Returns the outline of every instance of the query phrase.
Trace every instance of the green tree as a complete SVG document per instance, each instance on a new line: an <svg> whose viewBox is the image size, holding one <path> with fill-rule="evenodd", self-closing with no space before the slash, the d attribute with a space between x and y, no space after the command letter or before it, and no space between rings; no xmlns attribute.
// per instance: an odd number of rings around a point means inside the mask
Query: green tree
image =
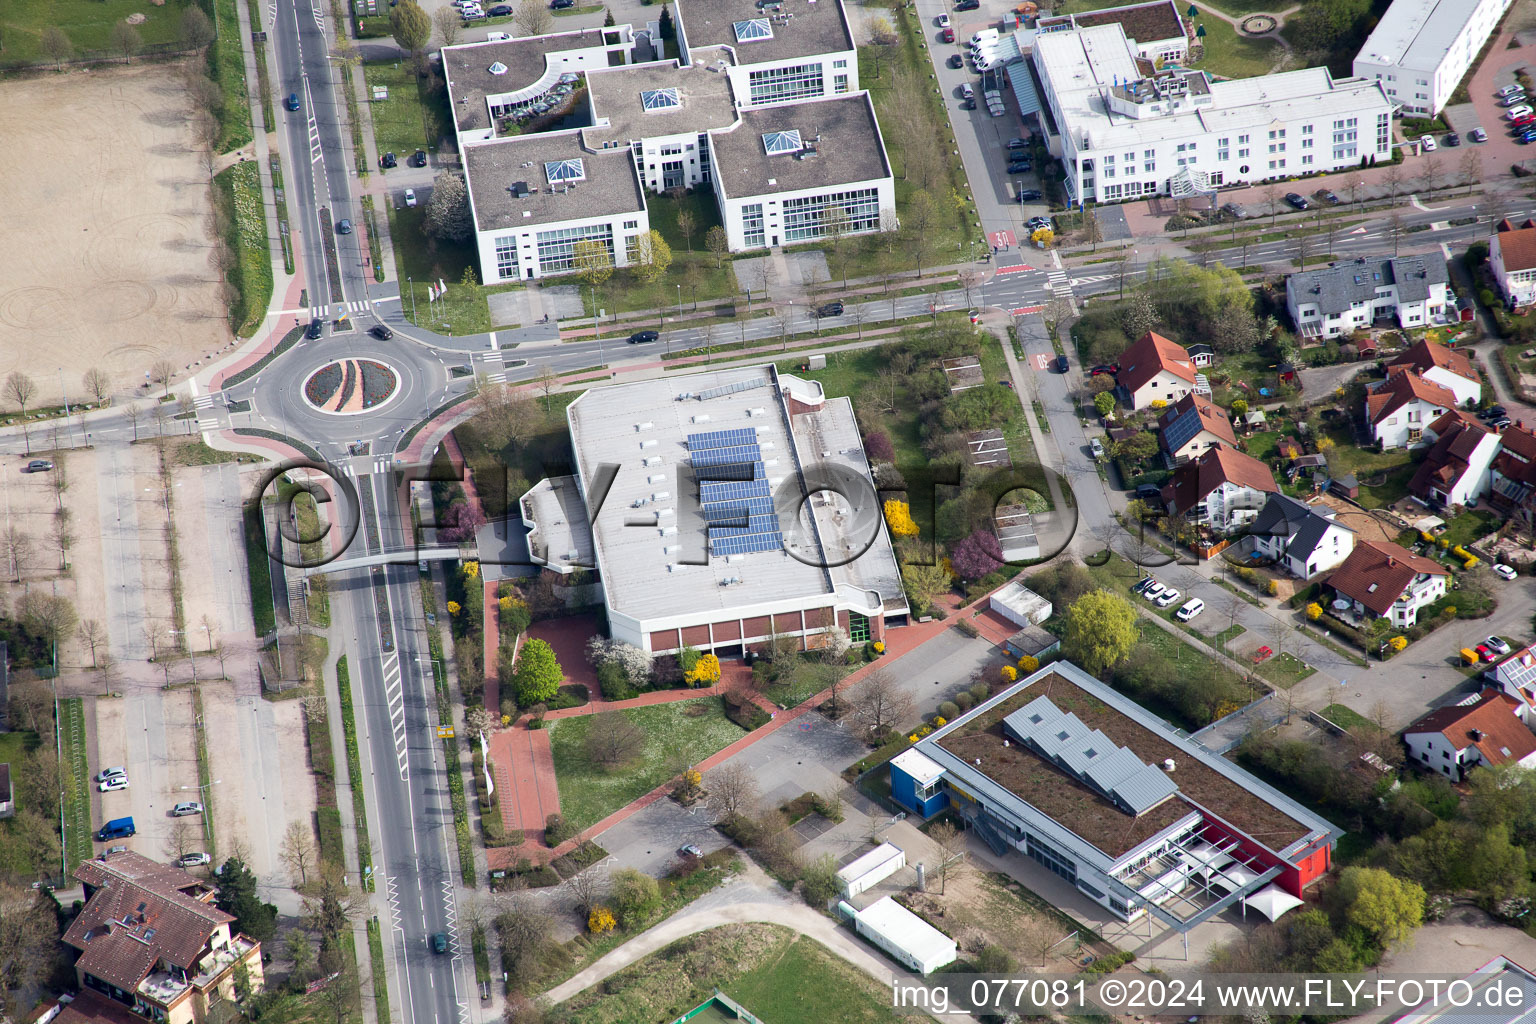
<svg viewBox="0 0 1536 1024"><path fill-rule="evenodd" d="M1113 449L1113 453L1116 457L1128 459L1132 461L1140 461L1150 457L1158 451L1158 443L1154 434L1143 431L1138 432L1115 443Z"/></svg>
<svg viewBox="0 0 1536 1024"><path fill-rule="evenodd" d="M729 242L728 235L723 226L719 225L714 225L706 231L705 242L706 249L717 259L717 268L722 267L724 260L729 253Z"/></svg>
<svg viewBox="0 0 1536 1024"><path fill-rule="evenodd" d="M415 0L401 0L398 4L391 9L389 15L391 34L399 46L415 57L419 57L429 43L433 29L431 18Z"/></svg>
<svg viewBox="0 0 1536 1024"><path fill-rule="evenodd" d="M605 5L604 12L604 18L603 27L612 27L617 23L612 12Z"/></svg>
<svg viewBox="0 0 1536 1024"><path fill-rule="evenodd" d="M903 587L916 612L921 613L931 608L935 599L949 590L952 583L951 575L940 565L925 566L921 565L902 565L901 572Z"/></svg>
<svg viewBox="0 0 1536 1024"><path fill-rule="evenodd" d="M1101 416L1107 416L1114 410L1115 402L1113 395L1108 391L1102 391L1094 396L1093 403L1095 408Z"/></svg>
<svg viewBox="0 0 1536 1024"><path fill-rule="evenodd" d="M624 868L613 872L610 883L610 901L618 916L619 922L625 929L631 929L644 923L660 904L660 890L656 879L633 868Z"/></svg>
<svg viewBox="0 0 1536 1024"><path fill-rule="evenodd" d="M588 239L577 242L573 248L573 267L578 278L593 289L594 305L596 301L597 290L614 274L614 264L611 251L608 245L600 241Z"/></svg>
<svg viewBox="0 0 1536 1024"><path fill-rule="evenodd" d="M1231 406L1231 412L1234 418L1242 418L1247 414L1249 407L1248 403L1245 399L1239 398L1232 401Z"/></svg>
<svg viewBox="0 0 1536 1024"><path fill-rule="evenodd" d="M1108 591L1095 591L1081 597L1068 608L1063 639L1063 650L1067 658L1098 677L1125 659L1136 644L1139 636L1136 624L1136 612L1126 599Z"/></svg>
<svg viewBox="0 0 1536 1024"><path fill-rule="evenodd" d="M1382 868L1349 867L1344 870L1338 883L1338 896L1348 922L1366 930L1388 945L1406 940L1422 922L1426 896L1422 887L1411 881L1400 879Z"/></svg>
<svg viewBox="0 0 1536 1024"><path fill-rule="evenodd" d="M229 858L217 872L216 904L219 908L236 917L238 929L258 941L268 942L275 934L276 906L262 902L258 894L256 877L239 858Z"/></svg>
<svg viewBox="0 0 1536 1024"><path fill-rule="evenodd" d="M65 61L72 58L74 54L74 46L66 33L56 25L50 25L43 29L40 39L40 51L60 68Z"/></svg>
<svg viewBox="0 0 1536 1024"><path fill-rule="evenodd" d="M431 195L427 202L422 223L422 231L429 236L445 241L465 242L474 236L475 227L464 176L448 171L436 174ZM414 7L413 0L404 0L397 11L408 4Z"/></svg>
<svg viewBox="0 0 1536 1024"><path fill-rule="evenodd" d="M658 30L660 38L665 42L670 42L676 38L675 24L668 5L664 5L658 19Z"/></svg>
<svg viewBox="0 0 1536 1024"><path fill-rule="evenodd" d="M524 644L518 658L512 681L517 702L523 708L554 699L563 678L563 672L550 645L541 639L533 638Z"/></svg>
<svg viewBox="0 0 1536 1024"><path fill-rule="evenodd" d="M633 261L635 276L644 283L653 283L661 278L671 266L673 259L672 251L659 232L653 229L637 237Z"/></svg>

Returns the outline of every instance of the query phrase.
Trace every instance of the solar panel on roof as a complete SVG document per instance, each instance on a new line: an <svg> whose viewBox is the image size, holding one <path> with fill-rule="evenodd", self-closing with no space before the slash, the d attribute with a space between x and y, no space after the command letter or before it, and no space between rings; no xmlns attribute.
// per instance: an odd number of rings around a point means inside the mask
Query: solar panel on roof
<svg viewBox="0 0 1536 1024"><path fill-rule="evenodd" d="M701 401L739 392L767 386L770 382L762 377L754 377L707 389L696 394L695 398Z"/></svg>
<svg viewBox="0 0 1536 1024"><path fill-rule="evenodd" d="M710 534L711 538L738 536L756 533L779 532L778 518L772 511L749 514L744 526L715 526L711 528Z"/></svg>
<svg viewBox="0 0 1536 1024"><path fill-rule="evenodd" d="M701 504L707 504L759 497L767 497L771 495L771 489L766 478L748 481L701 482L700 487L700 496Z"/></svg>
<svg viewBox="0 0 1536 1024"><path fill-rule="evenodd" d="M755 443L757 438L756 430L749 428L739 428L688 434L686 439L690 452L705 449L740 446Z"/></svg>
<svg viewBox="0 0 1536 1024"><path fill-rule="evenodd" d="M782 533L776 531L771 533L764 533L722 538L711 543L713 553L718 556L725 556L777 550L783 547Z"/></svg>
<svg viewBox="0 0 1536 1024"><path fill-rule="evenodd" d="M770 512L774 510L773 499L767 496L746 499L742 501L734 501L727 504L715 504L701 509L702 518L708 522L734 521L744 523L750 514Z"/></svg>
<svg viewBox="0 0 1536 1024"><path fill-rule="evenodd" d="M760 446L753 444L700 450L690 455L690 462L696 469L733 463L749 463L761 460Z"/></svg>
<svg viewBox="0 0 1536 1024"><path fill-rule="evenodd" d="M701 483L734 482L741 482L766 479L766 470L762 461L747 461L730 460L706 466L698 475Z"/></svg>

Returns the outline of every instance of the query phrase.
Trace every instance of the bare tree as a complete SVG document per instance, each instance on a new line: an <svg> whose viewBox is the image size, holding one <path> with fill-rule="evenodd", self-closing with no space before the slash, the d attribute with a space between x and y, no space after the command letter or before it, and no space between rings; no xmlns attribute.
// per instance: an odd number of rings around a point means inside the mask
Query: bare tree
<svg viewBox="0 0 1536 1024"><path fill-rule="evenodd" d="M537 385L544 396L547 411L548 402L552 395L560 389L561 383L559 375L555 369L549 364L544 364L538 367Z"/></svg>
<svg viewBox="0 0 1536 1024"><path fill-rule="evenodd" d="M281 855L289 871L289 882L295 889L308 883L308 871L315 866L318 855L311 828L307 821L293 821L287 827L281 845Z"/></svg>
<svg viewBox="0 0 1536 1024"><path fill-rule="evenodd" d="M593 716L584 738L584 752L590 764L604 770L611 770L631 761L644 749L646 737L643 730L629 718L619 712L607 712Z"/></svg>
<svg viewBox="0 0 1536 1024"><path fill-rule="evenodd" d="M201 845L201 829L193 824L189 819L182 817L173 820L172 826L163 843L163 853L170 859L174 861L190 853L198 852Z"/></svg>
<svg viewBox="0 0 1536 1024"><path fill-rule="evenodd" d="M565 888L574 910L584 919L606 898L610 887L608 876L594 866L578 873L566 881Z"/></svg>
<svg viewBox="0 0 1536 1024"><path fill-rule="evenodd" d="M68 552L75 539L71 528L72 512L69 508L61 507L55 511L52 523L51 532L54 544L60 555L60 571L66 571L69 567Z"/></svg>
<svg viewBox="0 0 1536 1024"><path fill-rule="evenodd" d="M945 820L932 827L928 836L939 848L940 861L937 866L941 887L941 894L947 889L947 876L961 865L966 850L966 838L963 832L950 821Z"/></svg>
<svg viewBox="0 0 1536 1024"><path fill-rule="evenodd" d="M40 52L55 63L56 68L62 68L62 64L72 58L75 52L73 44L66 33L56 25L49 25L43 29L39 42Z"/></svg>
<svg viewBox="0 0 1536 1024"><path fill-rule="evenodd" d="M20 582L22 570L31 562L33 550L32 538L13 524L9 524L0 535L0 543L4 547L13 582Z"/></svg>
<svg viewBox="0 0 1536 1024"><path fill-rule="evenodd" d="M217 621L209 614L205 612L199 619L198 626L204 633L207 650L211 652L218 648L219 632Z"/></svg>
<svg viewBox="0 0 1536 1024"><path fill-rule="evenodd" d="M150 407L150 417L153 422L156 429L157 436L163 436L165 429L165 423L168 413L165 403L156 401Z"/></svg>
<svg viewBox="0 0 1536 1024"><path fill-rule="evenodd" d="M1309 233L1300 230L1296 235L1297 249L1297 261L1300 270L1305 271L1307 259L1311 253L1313 242L1313 236Z"/></svg>
<svg viewBox="0 0 1536 1024"><path fill-rule="evenodd" d="M747 766L737 763L728 763L711 771L705 780L705 786L708 791L708 806L723 821L748 814L755 808L759 795L754 773Z"/></svg>
<svg viewBox="0 0 1536 1024"><path fill-rule="evenodd" d="M968 306L973 305L973 294L976 288L984 282L985 278L984 273L978 270L967 269L959 272L958 279L965 296L965 301Z"/></svg>
<svg viewBox="0 0 1536 1024"><path fill-rule="evenodd" d="M503 382L495 382L483 375L477 380L478 390L473 402L479 414L477 424L486 440L493 449L499 450L515 442L522 442L530 436L543 418L543 410L527 391Z"/></svg>
<svg viewBox="0 0 1536 1024"><path fill-rule="evenodd" d="M1402 165L1398 163L1391 163L1383 174L1383 180L1389 187L1391 200L1394 204L1402 184L1404 173Z"/></svg>
<svg viewBox="0 0 1536 1024"><path fill-rule="evenodd" d="M84 386L98 404L105 403L112 393L111 377L103 370L97 367L91 367L85 373L83 377Z"/></svg>
<svg viewBox="0 0 1536 1024"><path fill-rule="evenodd" d="M869 311L861 304L855 304L846 308L845 317L856 325L859 340L862 340L862 328L869 318Z"/></svg>
<svg viewBox="0 0 1536 1024"><path fill-rule="evenodd" d="M143 412L142 406L135 402L131 402L124 408L124 414L133 430L134 440L138 441L138 428Z"/></svg>
<svg viewBox="0 0 1536 1024"><path fill-rule="evenodd" d="M1359 205L1359 194L1365 183L1360 176L1354 175L1346 184L1346 188L1349 193L1351 202L1356 208L1358 213Z"/></svg>
<svg viewBox="0 0 1536 1024"><path fill-rule="evenodd" d="M891 674L878 666L850 693L850 709L853 717L871 738L879 739L912 716L915 704L912 697Z"/></svg>
<svg viewBox="0 0 1536 1024"><path fill-rule="evenodd" d="M1267 205L1271 218L1271 226L1274 227L1279 206L1279 193L1278 186L1271 184L1264 187L1261 192L1263 200Z"/></svg>
<svg viewBox="0 0 1536 1024"><path fill-rule="evenodd" d="M437 9L431 17L444 46L451 46L456 43L460 35L463 23L459 13L455 8L446 6Z"/></svg>
<svg viewBox="0 0 1536 1024"><path fill-rule="evenodd" d="M13 371L6 378L2 393L4 398L19 405L25 430L27 408L38 392L38 386L30 377L19 371Z"/></svg>
<svg viewBox="0 0 1536 1024"><path fill-rule="evenodd" d="M1399 254L1400 237L1405 227L1405 221L1401 212L1394 209L1389 218L1389 224L1391 231L1394 252L1394 256Z"/></svg>
<svg viewBox="0 0 1536 1024"><path fill-rule="evenodd" d="M522 0L514 11L514 22L523 36L541 35L548 31L553 19L542 0Z"/></svg>
<svg viewBox="0 0 1536 1024"><path fill-rule="evenodd" d="M98 668L98 652L107 640L106 630L98 620L92 619L85 619L80 622L77 631L80 642L89 649L92 662L92 668Z"/></svg>
<svg viewBox="0 0 1536 1024"><path fill-rule="evenodd" d="M1439 158L1437 154L1431 154L1423 158L1419 170L1418 179L1423 192L1432 192L1437 188L1440 176Z"/></svg>
<svg viewBox="0 0 1536 1024"><path fill-rule="evenodd" d="M111 37L113 48L123 56L125 63L131 62L132 57L142 49L142 39L136 28L124 19L115 23L112 28Z"/></svg>
<svg viewBox="0 0 1536 1024"><path fill-rule="evenodd" d="M771 317L772 322L779 331L781 343L781 351L787 350L787 333L793 322L793 305L784 306L776 307Z"/></svg>
<svg viewBox="0 0 1536 1024"><path fill-rule="evenodd" d="M176 369L173 363L166 359L161 359L154 362L150 369L150 379L164 388L164 394L169 395L169 383L176 377Z"/></svg>
<svg viewBox="0 0 1536 1024"><path fill-rule="evenodd" d="M1480 153L1475 149L1468 148L1463 154L1460 161L1460 172L1469 193L1481 179L1482 171L1482 161Z"/></svg>

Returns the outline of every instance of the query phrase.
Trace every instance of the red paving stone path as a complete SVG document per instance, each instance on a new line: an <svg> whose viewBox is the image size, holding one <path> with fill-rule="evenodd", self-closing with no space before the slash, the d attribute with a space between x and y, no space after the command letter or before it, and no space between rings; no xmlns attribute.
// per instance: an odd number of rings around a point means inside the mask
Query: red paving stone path
<svg viewBox="0 0 1536 1024"><path fill-rule="evenodd" d="M989 622L985 595L959 614L958 599L951 596L943 600L950 619L918 623L886 632L886 652L881 659L865 665L846 677L848 684L855 684L877 665L898 659L949 628L960 615L979 616L984 638L997 643L991 634L1001 632L994 622ZM528 843L516 849L504 848L487 850L489 868L494 870L510 868L520 856L546 861L570 852L582 841L593 839L633 814L667 796L674 784L671 779L582 831L578 836L550 850L541 844ZM831 694L830 688L787 710L777 712L771 721L703 760L696 767L702 772L709 771L823 703ZM709 689L653 691L627 701L605 703L602 711L674 702L720 693L729 677ZM596 709L588 706L549 712L547 718L569 717L593 713ZM554 786L552 758L545 763L551 779L536 782L540 790ZM735 670L746 671L745 666L734 663L725 667L732 677ZM498 752L497 736L490 741L494 758ZM507 753L515 756L518 747L513 743ZM527 731L515 726L514 731Z"/></svg>

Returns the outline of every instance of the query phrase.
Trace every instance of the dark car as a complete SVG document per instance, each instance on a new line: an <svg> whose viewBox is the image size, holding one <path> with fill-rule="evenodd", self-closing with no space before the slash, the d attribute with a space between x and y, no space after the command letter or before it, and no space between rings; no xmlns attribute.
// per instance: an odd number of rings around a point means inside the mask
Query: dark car
<svg viewBox="0 0 1536 1024"><path fill-rule="evenodd" d="M27 473L46 472L54 469L54 462L44 459L35 459L28 462L28 464L23 468L22 472Z"/></svg>
<svg viewBox="0 0 1536 1024"><path fill-rule="evenodd" d="M1456 147L1461 144L1461 140L1459 134L1453 132L1445 135L1444 144L1448 147Z"/></svg>
<svg viewBox="0 0 1536 1024"><path fill-rule="evenodd" d="M816 310L816 317L834 317L841 316L844 311L844 304L840 301L832 301L819 306Z"/></svg>
<svg viewBox="0 0 1536 1024"><path fill-rule="evenodd" d="M1496 404L1480 413L1479 417L1483 419L1495 419L1506 415L1506 409L1501 405Z"/></svg>
<svg viewBox="0 0 1536 1024"><path fill-rule="evenodd" d="M380 164L382 168L391 169L397 167L397 158L395 154L391 152L386 152L380 158Z"/></svg>
<svg viewBox="0 0 1536 1024"><path fill-rule="evenodd" d="M554 10L568 9L575 7L575 0L550 0L550 8Z"/></svg>
<svg viewBox="0 0 1536 1024"><path fill-rule="evenodd" d="M652 330L647 330L633 333L628 339L628 344L639 344L656 342L659 338L659 332Z"/></svg>
<svg viewBox="0 0 1536 1024"><path fill-rule="evenodd" d="M311 321L306 331L306 338L310 340L315 340L321 337L323 330L323 320L316 319Z"/></svg>
<svg viewBox="0 0 1536 1024"><path fill-rule="evenodd" d="M1310 208L1310 205L1306 198L1297 193L1292 192L1285 195L1285 202L1297 210L1306 210Z"/></svg>
<svg viewBox="0 0 1536 1024"><path fill-rule="evenodd" d="M445 954L448 950L448 937L446 933L439 932L431 935L429 939L429 944L432 951L437 954Z"/></svg>
<svg viewBox="0 0 1536 1024"><path fill-rule="evenodd" d="M979 9L980 4L978 0L957 0L954 6L955 11L969 11Z"/></svg>
<svg viewBox="0 0 1536 1024"><path fill-rule="evenodd" d="M975 98L969 98L961 101L961 108L965 110L973 110L977 109L977 104Z"/></svg>
<svg viewBox="0 0 1536 1024"><path fill-rule="evenodd" d="M1061 355L1056 358L1054 364L1056 372L1065 374L1069 372L1070 366L1068 359L1065 355Z"/></svg>
<svg viewBox="0 0 1536 1024"><path fill-rule="evenodd" d="M1512 424L1512 420L1508 417L1503 417L1491 422L1490 425L1494 430L1502 430L1508 427Z"/></svg>
<svg viewBox="0 0 1536 1024"><path fill-rule="evenodd" d="M1135 498L1144 501L1161 501L1161 491L1156 485L1150 484L1143 484L1136 487L1135 492Z"/></svg>
<svg viewBox="0 0 1536 1024"><path fill-rule="evenodd" d="M1013 174L1029 172L1032 168L1031 162L1026 160L1017 160L1009 163L1006 168L1006 173Z"/></svg>
<svg viewBox="0 0 1536 1024"><path fill-rule="evenodd" d="M1314 193L1315 197L1330 205L1338 205L1341 201L1339 197L1330 189L1323 188L1318 190Z"/></svg>
<svg viewBox="0 0 1536 1024"><path fill-rule="evenodd" d="M424 150L417 150L409 160L408 162L411 166L418 167L425 167L427 164L427 155Z"/></svg>
<svg viewBox="0 0 1536 1024"><path fill-rule="evenodd" d="M496 5L487 10L487 14L492 17L498 17L511 16L513 13L513 8L509 5Z"/></svg>
<svg viewBox="0 0 1536 1024"><path fill-rule="evenodd" d="M391 328L383 324L378 324L371 328L369 332L371 335L381 340L390 340L393 336L393 332Z"/></svg>
<svg viewBox="0 0 1536 1024"><path fill-rule="evenodd" d="M952 69L960 69L964 67L964 60L960 54L952 54L946 61L947 66Z"/></svg>
<svg viewBox="0 0 1536 1024"><path fill-rule="evenodd" d="M1019 191L1018 198L1018 202L1031 202L1040 201L1043 197L1042 191L1035 189L1028 189Z"/></svg>
<svg viewBox="0 0 1536 1024"><path fill-rule="evenodd" d="M352 233L353 228L352 223L349 219L342 219L337 221L335 229L337 234L346 235Z"/></svg>
<svg viewBox="0 0 1536 1024"><path fill-rule="evenodd" d="M297 93L290 93L285 101L286 109L290 111L298 111L300 108L300 101Z"/></svg>

